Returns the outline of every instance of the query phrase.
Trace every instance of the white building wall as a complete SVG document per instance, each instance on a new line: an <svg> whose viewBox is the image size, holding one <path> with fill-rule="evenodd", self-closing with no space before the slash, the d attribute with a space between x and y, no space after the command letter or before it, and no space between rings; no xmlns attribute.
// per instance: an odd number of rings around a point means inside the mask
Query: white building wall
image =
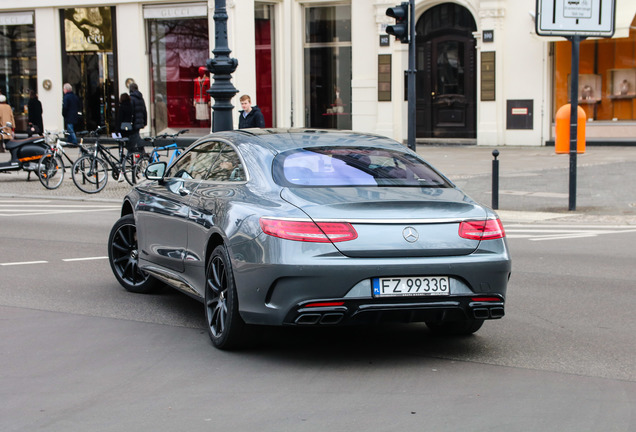
<svg viewBox="0 0 636 432"><path fill-rule="evenodd" d="M504 44L507 37L505 32L506 0L481 1L475 16L477 27L475 35L477 41L476 88L477 116L477 143L483 145L496 145L504 141L504 132L501 125L505 126L505 88L504 84L505 62ZM495 52L495 101L481 101L481 52ZM494 30L494 42L483 42L483 30Z"/></svg>
<svg viewBox="0 0 636 432"><path fill-rule="evenodd" d="M379 40L378 30L375 21L375 8L372 2L365 0L352 0L351 10L352 18L352 104L351 108L352 116L352 130L376 132L377 126L377 84L378 70L377 59Z"/></svg>
<svg viewBox="0 0 636 432"><path fill-rule="evenodd" d="M129 92L125 82L130 78L138 85L146 103L146 109L150 114L150 84L149 80L150 60L149 55L146 51L146 28L143 16L143 8L141 3L119 4L116 9L118 66L119 84L119 94ZM149 119L148 126L140 131L142 134L149 131L151 120Z"/></svg>
<svg viewBox="0 0 636 432"><path fill-rule="evenodd" d="M57 8L46 8L35 9L35 29L38 76L38 91L43 111L43 125L46 130L63 130L62 102L63 92L61 55L59 50L50 47L61 47L61 38L59 28L59 12ZM51 88L47 90L43 85L44 80L50 80ZM43 43L37 41L48 41Z"/></svg>
<svg viewBox="0 0 636 432"><path fill-rule="evenodd" d="M542 145L541 138L541 112L545 102L543 89L550 85L546 78L545 63L545 54L547 44L535 35L534 20L530 13L535 5L535 0L523 0L525 7L513 7L509 0L505 11L504 28L501 37L503 43L497 60L503 60L503 75L501 79L503 86L503 93L500 100L504 105L504 116L499 128L504 131L504 139L497 144L516 145ZM533 100L533 130L518 130L506 129L506 119L509 114L506 110L506 100L528 99Z"/></svg>
<svg viewBox="0 0 636 432"><path fill-rule="evenodd" d="M233 115L234 127L238 129L238 112L241 108L240 103L240 96L244 94L249 95L253 105L258 105L256 94L256 70L255 47L254 6L254 1L227 1L228 23L228 33L229 47L232 52L229 56L238 59L238 66L233 75L232 82L238 92L232 100L234 107ZM210 18L214 13L214 0L208 0L210 7ZM214 35L210 40L211 50L215 49ZM209 57L213 57L212 52Z"/></svg>

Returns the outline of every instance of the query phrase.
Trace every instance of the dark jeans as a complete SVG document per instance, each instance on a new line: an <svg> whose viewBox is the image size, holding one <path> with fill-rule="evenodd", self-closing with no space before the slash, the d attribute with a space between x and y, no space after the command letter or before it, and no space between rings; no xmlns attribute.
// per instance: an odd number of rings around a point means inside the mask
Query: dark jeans
<svg viewBox="0 0 636 432"><path fill-rule="evenodd" d="M140 138L139 130L134 130L126 137L128 138L127 149L129 151L138 151L143 150L144 145L144 141Z"/></svg>
<svg viewBox="0 0 636 432"><path fill-rule="evenodd" d="M76 144L78 143L77 138L75 134L74 127L74 125L70 123L69 122L66 126L66 128L69 134L69 141L74 144Z"/></svg>

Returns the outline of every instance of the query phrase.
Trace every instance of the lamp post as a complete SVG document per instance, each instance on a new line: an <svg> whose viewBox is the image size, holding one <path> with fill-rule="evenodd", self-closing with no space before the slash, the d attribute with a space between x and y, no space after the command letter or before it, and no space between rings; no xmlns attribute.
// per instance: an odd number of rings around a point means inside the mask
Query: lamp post
<svg viewBox="0 0 636 432"><path fill-rule="evenodd" d="M228 45L227 21L228 17L226 10L226 0L215 0L215 9L213 17L215 24L215 47L212 51L214 58L210 58L206 63L207 69L213 76L214 81L207 92L214 99L212 131L215 132L229 130L233 130L232 112L233 106L230 101L238 91L234 86L231 81L232 74L236 69L238 65L238 60L229 56L231 52Z"/></svg>

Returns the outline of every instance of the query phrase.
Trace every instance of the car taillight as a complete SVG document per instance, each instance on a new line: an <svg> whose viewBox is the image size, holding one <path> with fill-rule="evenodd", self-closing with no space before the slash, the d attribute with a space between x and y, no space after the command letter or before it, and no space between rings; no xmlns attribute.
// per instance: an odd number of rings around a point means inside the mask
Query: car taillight
<svg viewBox="0 0 636 432"><path fill-rule="evenodd" d="M499 219L489 219L482 221L465 221L460 223L459 230L459 236L463 238L477 240L488 240L497 239L505 237L505 232L502 224Z"/></svg>
<svg viewBox="0 0 636 432"><path fill-rule="evenodd" d="M317 223L305 221L300 221L260 218L260 225L264 233L272 236L290 240L310 242L317 242L324 243L349 241L357 238L357 233L351 224L340 222L321 222Z"/></svg>

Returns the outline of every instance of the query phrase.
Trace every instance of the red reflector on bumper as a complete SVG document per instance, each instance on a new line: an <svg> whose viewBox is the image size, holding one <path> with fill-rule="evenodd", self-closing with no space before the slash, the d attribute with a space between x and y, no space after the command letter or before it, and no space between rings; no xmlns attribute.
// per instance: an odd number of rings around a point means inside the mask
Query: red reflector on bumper
<svg viewBox="0 0 636 432"><path fill-rule="evenodd" d="M344 305L344 302L318 302L316 303L311 303L303 306L304 308L321 307L327 307L340 306Z"/></svg>
<svg viewBox="0 0 636 432"><path fill-rule="evenodd" d="M472 301L479 302L500 302L504 301L500 298L496 297L475 297L477 298L472 298Z"/></svg>

